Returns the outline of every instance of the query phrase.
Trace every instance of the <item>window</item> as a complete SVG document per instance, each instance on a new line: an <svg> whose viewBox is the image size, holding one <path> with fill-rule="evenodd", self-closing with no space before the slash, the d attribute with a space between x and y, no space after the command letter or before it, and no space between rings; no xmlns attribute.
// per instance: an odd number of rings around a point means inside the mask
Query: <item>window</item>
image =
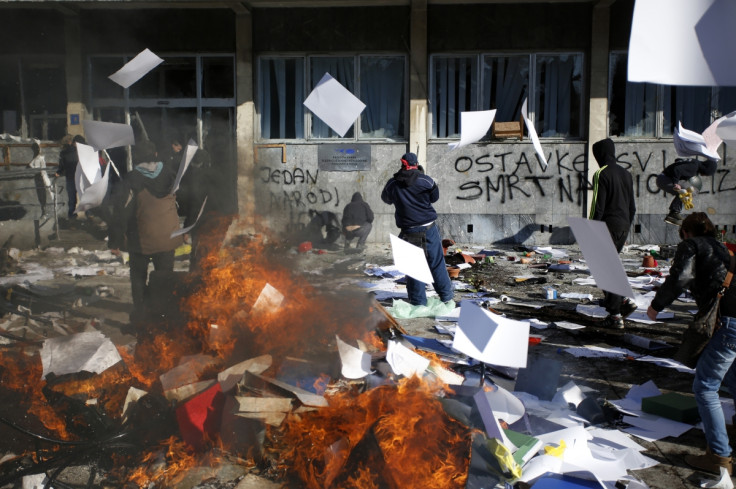
<svg viewBox="0 0 736 489"><path fill-rule="evenodd" d="M671 137L680 121L685 128L701 133L715 118L736 110L736 87L699 87L658 85L647 83L627 82L627 52L614 52L610 54L609 115L609 135L614 136L634 138L648 138Z"/></svg>
<svg viewBox="0 0 736 489"><path fill-rule="evenodd" d="M263 57L259 58L258 89L258 102L260 122L260 138L266 140L300 139L325 140L405 139L406 135L406 95L405 56L352 55L348 56L319 56ZM304 109L303 100L327 72L366 105L360 117L342 138L311 112Z"/></svg>
<svg viewBox="0 0 736 489"><path fill-rule="evenodd" d="M478 55L460 56L436 55L432 57L431 80L432 138L457 138L460 132L459 122L461 112L467 111L497 109L495 120L506 122L519 120L522 103L529 96L528 109L530 119L534 121L538 134L542 137L580 137L582 124L582 54L567 53L563 54Z"/></svg>

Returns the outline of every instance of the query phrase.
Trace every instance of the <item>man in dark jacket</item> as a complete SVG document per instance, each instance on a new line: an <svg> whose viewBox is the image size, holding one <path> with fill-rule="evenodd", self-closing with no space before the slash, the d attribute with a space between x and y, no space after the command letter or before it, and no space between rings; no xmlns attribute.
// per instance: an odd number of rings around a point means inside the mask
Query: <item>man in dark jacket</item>
<svg viewBox="0 0 736 489"><path fill-rule="evenodd" d="M77 196L75 180L76 169L79 162L76 143L85 144L85 139L80 135L76 135L70 142L64 144L59 156L59 165L55 177L64 176L65 180L68 200L68 218L73 220L76 216L75 210L77 203Z"/></svg>
<svg viewBox="0 0 736 489"><path fill-rule="evenodd" d="M355 192L352 197L351 202L346 205L343 211L342 220L342 230L345 237L344 249L349 250L351 239L358 238L356 247L359 251L363 249L368 236L372 228L372 223L374 219L374 215L368 203L364 201L360 192Z"/></svg>
<svg viewBox="0 0 736 489"><path fill-rule="evenodd" d="M438 216L432 205L439 199L439 190L434 180L419 170L417 156L413 153L407 153L401 157L401 169L386 183L380 198L387 204L395 206L395 223L401 230L399 238L424 249L428 264L434 281L433 286L442 302L448 302L454 298L454 290L446 268L441 238L435 221ZM407 288L409 303L413 305L427 305L426 284L407 276Z"/></svg>
<svg viewBox="0 0 736 489"><path fill-rule="evenodd" d="M612 139L605 139L594 143L592 148L593 154L599 166L593 178L594 191L589 219L605 222L617 251L620 252L626 241L636 210L634 198L633 179L629 172L617 164L615 154L615 147ZM624 318L632 313L637 307L633 301L612 293L604 291L604 299L602 304L608 313L602 326L617 329L624 328Z"/></svg>
<svg viewBox="0 0 736 489"><path fill-rule="evenodd" d="M736 350L733 346L736 342L736 280L732 280L719 305L720 324L700 356L696 365L693 389L707 444L706 454L685 456L685 461L693 467L720 475L720 467L725 468L730 475L732 471L732 453L719 394L720 385L724 382L733 396L736 391ZM656 321L657 313L667 307L686 289L690 291L695 300L699 310L708 308L722 286L732 260L725 246L716 240L715 227L704 212L696 212L684 218L679 234L683 240L678 246L667 278L656 294L647 311L648 318Z"/></svg>
<svg viewBox="0 0 736 489"><path fill-rule="evenodd" d="M113 216L109 234L109 247L115 251L126 248L130 256L130 276L133 302L136 312L140 312L145 305L145 294L148 277L148 264L152 261L156 271L173 271L175 250L182 242L181 235L171 239L171 234L180 228L174 195L170 193L176 176L169 167L158 161L155 145L149 141L144 141L134 145L133 152L134 169L126 174L117 186L113 195Z"/></svg>
<svg viewBox="0 0 736 489"><path fill-rule="evenodd" d="M677 158L674 163L666 167L657 177L656 182L658 187L662 190L674 196L669 207L669 212L664 220L668 223L679 226L682 222L683 218L681 214L684 205L679 195L681 190L685 190L689 187L693 187L698 191L702 185L699 176L711 176L715 174L717 167L717 163L712 160L701 161L696 159L683 159Z"/></svg>

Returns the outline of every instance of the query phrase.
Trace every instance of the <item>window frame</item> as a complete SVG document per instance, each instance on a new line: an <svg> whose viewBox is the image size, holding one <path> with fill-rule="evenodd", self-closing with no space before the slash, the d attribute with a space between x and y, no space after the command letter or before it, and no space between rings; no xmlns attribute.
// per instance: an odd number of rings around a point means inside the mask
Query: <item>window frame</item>
<svg viewBox="0 0 736 489"><path fill-rule="evenodd" d="M256 56L256 86L254 93L256 112L255 117L256 133L255 137L257 142L265 144L278 143L316 143L320 144L329 143L392 143L396 142L403 143L409 141L409 76L408 57L406 53L390 52L368 52L362 53L348 52L315 53L309 52L293 53L261 54ZM399 58L403 64L403 86L404 96L402 101L404 134L395 138L386 138L363 136L361 125L361 113L353 123L353 137L318 138L312 136L312 122L313 114L305 106L304 115L304 138L264 138L262 132L262 115L261 64L262 60L285 58L302 58L304 73L304 80L302 97L305 101L310 91L312 71L311 59L316 58L353 58L354 95L360 99L361 77L361 58Z"/></svg>
<svg viewBox="0 0 736 489"><path fill-rule="evenodd" d="M539 138L550 141L580 141L585 139L587 124L586 101L587 87L586 72L587 60L584 51L508 51L496 52L492 51L472 52L432 53L429 58L429 103L431 107L435 102L436 83L435 76L435 61L439 58L468 58L475 57L477 94L473 97L477 108L484 108L483 89L485 82L483 64L484 57L509 57L528 56L529 64L529 71L527 83L527 108L529 120L536 126L537 121L536 113L535 88L537 56L559 56L568 55L581 57L581 90L579 95L580 99L578 115L579 119L579 134L575 135L544 137ZM448 137L440 137L436 135L435 124L432 110L428 110L428 123L429 133L428 138L430 142L449 142L458 140L458 136ZM483 143L503 143L507 142L484 137Z"/></svg>

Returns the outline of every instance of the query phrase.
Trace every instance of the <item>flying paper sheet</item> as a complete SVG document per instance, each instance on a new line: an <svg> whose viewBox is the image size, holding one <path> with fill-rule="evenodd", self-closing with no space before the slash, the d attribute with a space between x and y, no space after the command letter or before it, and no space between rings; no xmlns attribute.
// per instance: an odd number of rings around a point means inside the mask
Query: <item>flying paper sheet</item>
<svg viewBox="0 0 736 489"><path fill-rule="evenodd" d="M527 116L527 99L525 99L522 105L521 111L530 139L531 139L536 152L540 159L543 165L543 169L547 170L546 169L548 165L546 158L537 134L534 125L531 120Z"/></svg>
<svg viewBox="0 0 736 489"><path fill-rule="evenodd" d="M731 0L635 0L628 54L628 81L672 85L701 86L736 86L736 65L733 61L732 51L736 41L736 3Z"/></svg>
<svg viewBox="0 0 736 489"><path fill-rule="evenodd" d="M496 113L496 109L484 111L461 112L461 134L460 141L455 143L448 143L449 148L453 150L481 140L488 131L492 124Z"/></svg>
<svg viewBox="0 0 736 489"><path fill-rule="evenodd" d="M124 88L127 88L141 78L151 70L164 61L147 48L127 63L119 70L108 77L110 79Z"/></svg>
<svg viewBox="0 0 736 489"><path fill-rule="evenodd" d="M41 351L41 357L43 369L42 379L51 373L58 375L87 371L99 374L122 359L113 343L100 332L94 331L53 338L44 341Z"/></svg>
<svg viewBox="0 0 736 489"><path fill-rule="evenodd" d="M732 112L728 114L721 117L716 120L707 128L703 131L702 135L705 141L706 146L710 152L717 154L718 149L723 141L721 137L716 133L720 123L726 119L735 116L736 112Z"/></svg>
<svg viewBox="0 0 736 489"><path fill-rule="evenodd" d="M364 109L366 105L356 97L329 74L325 73L321 80L305 100L304 105L341 137L347 132Z"/></svg>
<svg viewBox="0 0 736 489"><path fill-rule="evenodd" d="M598 287L603 290L623 296L634 298L634 294L617 251L606 226L604 222L572 217L568 217L568 222L589 267Z"/></svg>
<svg viewBox="0 0 736 489"><path fill-rule="evenodd" d="M135 140L132 126L125 124L96 121L88 120L84 120L83 125L87 142L96 150L101 150L130 145L135 145Z"/></svg>
<svg viewBox="0 0 736 489"><path fill-rule="evenodd" d="M181 180L193 158L193 157L198 149L197 143L190 139L187 144L186 150L182 151L182 156L175 181L172 187L170 194L174 194L178 190Z"/></svg>
<svg viewBox="0 0 736 489"><path fill-rule="evenodd" d="M284 295L268 283L267 283L262 290L258 298L251 309L251 313L256 313L273 310L279 308L284 299Z"/></svg>
<svg viewBox="0 0 736 489"><path fill-rule="evenodd" d="M708 149L705 139L702 135L690 130L684 128L678 120L678 126L675 130L673 136L673 142L677 154L682 157L701 156L717 161L721 158L717 153Z"/></svg>
<svg viewBox="0 0 736 489"><path fill-rule="evenodd" d="M342 364L341 374L346 378L351 379L356 379L364 377L371 373L371 358L368 353L350 345L336 336L338 350Z"/></svg>
<svg viewBox="0 0 736 489"><path fill-rule="evenodd" d="M736 148L736 113L731 113L720 122L716 129L717 136L728 146L732 148Z"/></svg>
<svg viewBox="0 0 736 489"><path fill-rule="evenodd" d="M79 213L101 205L107 193L108 188L109 176L110 171L108 170L104 173L103 177L84 190L79 199L75 212Z"/></svg>
<svg viewBox="0 0 736 489"><path fill-rule="evenodd" d="M101 167L99 161L99 156L97 151L90 146L77 142L76 146L79 164L88 182L92 184L99 180L102 176Z"/></svg>
<svg viewBox="0 0 736 489"><path fill-rule="evenodd" d="M196 219L194 223L187 227L176 230L170 235L170 239L187 233L196 226L197 223L202 214L207 202L208 196L204 200L201 207Z"/></svg>
<svg viewBox="0 0 736 489"><path fill-rule="evenodd" d="M394 263L398 270L407 275L426 284L434 283L434 281L425 256L424 250L407 242L392 234L390 236Z"/></svg>
<svg viewBox="0 0 736 489"><path fill-rule="evenodd" d="M386 359L395 374L410 377L414 375L422 375L425 370L429 367L429 360L406 347L398 341L390 340L387 346Z"/></svg>
<svg viewBox="0 0 736 489"><path fill-rule="evenodd" d="M463 301L457 330L453 340L452 348L482 362L500 366L522 368L526 367L527 361L529 330L529 323L509 319L485 310L470 301Z"/></svg>

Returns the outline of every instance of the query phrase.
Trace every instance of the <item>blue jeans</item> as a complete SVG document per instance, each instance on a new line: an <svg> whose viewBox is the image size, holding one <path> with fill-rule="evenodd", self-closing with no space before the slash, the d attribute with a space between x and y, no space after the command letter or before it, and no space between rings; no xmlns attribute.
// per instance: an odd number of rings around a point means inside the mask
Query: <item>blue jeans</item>
<svg viewBox="0 0 736 489"><path fill-rule="evenodd" d="M411 233L426 230L425 240L425 255L434 281L433 286L439 297L442 302L446 302L454 299L454 290L447 271L441 239L437 226L433 224L429 228L421 227L402 230L401 237L406 233ZM409 303L413 305L427 305L426 288L426 284L417 280L407 276L407 290Z"/></svg>
<svg viewBox="0 0 736 489"><path fill-rule="evenodd" d="M736 358L736 318L723 316L721 320L721 326L714 334L701 355L696 366L693 388L698 409L703 425L706 440L712 452L720 456L728 457L731 453L724 415L719 398L719 389L722 383L726 384L731 393L736 393L736 368L733 363Z"/></svg>

